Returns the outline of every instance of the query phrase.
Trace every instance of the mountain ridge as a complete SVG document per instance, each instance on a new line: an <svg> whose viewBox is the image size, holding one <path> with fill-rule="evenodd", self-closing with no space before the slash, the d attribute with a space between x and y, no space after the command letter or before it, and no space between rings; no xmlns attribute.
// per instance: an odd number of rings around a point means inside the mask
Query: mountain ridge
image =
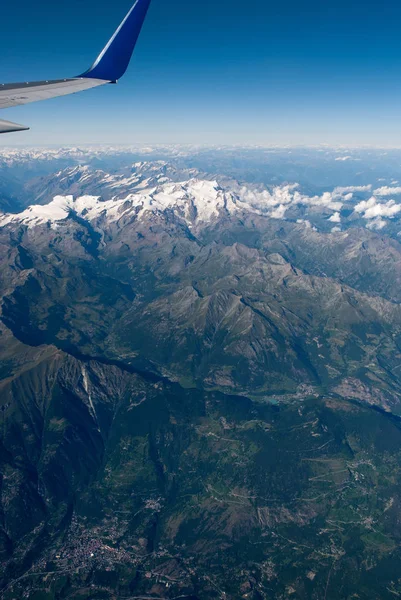
<svg viewBox="0 0 401 600"><path fill-rule="evenodd" d="M8 161L24 161L39 176L27 179L19 213L0 214L0 584L2 599L63 600L70 598L155 598L285 600L389 599L401 593L400 563L401 448L401 246L397 237L398 215L385 194L357 210L381 184L340 185L318 190L282 181L261 184L205 172L194 167L192 154L184 165L147 161L119 163L120 157L93 155L94 164L61 166L60 162L90 156L78 150L48 154L55 167L32 165L32 154L9 155ZM380 214L386 225L380 229L366 226Z"/></svg>

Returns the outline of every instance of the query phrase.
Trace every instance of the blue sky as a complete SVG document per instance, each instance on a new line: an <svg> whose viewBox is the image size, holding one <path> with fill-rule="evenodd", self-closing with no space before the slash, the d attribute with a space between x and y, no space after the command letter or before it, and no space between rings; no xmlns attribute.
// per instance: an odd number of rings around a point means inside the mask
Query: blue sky
<svg viewBox="0 0 401 600"><path fill-rule="evenodd" d="M401 146L401 3L397 1L325 0L281 1L251 0L153 0L130 69L117 86L108 86L69 97L2 111L0 117L30 125L31 132L2 136L1 144L163 143L244 144L331 144ZM57 0L15 0L2 5L2 34L0 38L0 82L9 82L72 76L85 70L92 62L130 7L130 0Z"/></svg>

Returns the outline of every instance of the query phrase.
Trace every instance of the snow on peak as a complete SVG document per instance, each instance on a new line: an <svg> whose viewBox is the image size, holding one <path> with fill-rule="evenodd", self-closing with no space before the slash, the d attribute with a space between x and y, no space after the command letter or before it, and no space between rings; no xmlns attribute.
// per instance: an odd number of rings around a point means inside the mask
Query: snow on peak
<svg viewBox="0 0 401 600"><path fill-rule="evenodd" d="M112 222L132 212L140 219L148 212L163 212L168 209L176 211L177 215L189 223L195 222L209 222L227 207L233 209L235 205L235 198L228 192L223 191L215 181L201 180L194 179L186 182L176 183L170 182L138 191L121 198L104 201L99 196L85 195L75 197L71 195L57 195L48 205L33 205L22 212L17 214L8 214L0 216L0 227L13 223L22 223L30 228L48 223L52 225L67 218L72 213L91 221L102 219Z"/></svg>
<svg viewBox="0 0 401 600"><path fill-rule="evenodd" d="M136 163L128 176L115 176L83 166L78 166L59 173L60 182L65 177L78 176L80 184L65 188L67 195L56 195L49 204L31 206L19 214L10 214L0 215L0 227L13 223L22 223L30 228L47 223L52 226L69 217L72 213L89 221L96 221L96 226L101 227L104 222L115 222L126 216L137 219L143 219L150 213L161 213L171 211L191 227L209 223L224 215L233 215L239 213L249 213L266 216L275 219L285 219L287 210L301 206L313 209L319 208L332 214L330 221L336 223L341 222L340 211L344 203L352 193L348 188L336 188L330 192L325 192L320 196L309 196L302 193L298 184L284 184L262 189L252 186L240 185L233 181L223 187L217 181L203 178L197 173L186 181L174 181L160 171L160 164L156 165L156 176L150 175L151 163ZM380 205L380 212L375 206L375 213L385 216L394 215L400 206L393 206L394 201L389 201L385 206L387 212L383 212L384 204ZM103 200L97 193L113 193L111 199ZM88 187L86 178L95 178L96 186ZM138 177L137 171L142 171L142 176Z"/></svg>
<svg viewBox="0 0 401 600"><path fill-rule="evenodd" d="M16 223L21 222L31 227L49 222L52 223L65 219L68 215L70 211L69 207L73 201L73 196L56 196L51 203L44 205L33 205L29 207L22 212L17 214L8 214L0 216L0 227L4 226L10 223Z"/></svg>

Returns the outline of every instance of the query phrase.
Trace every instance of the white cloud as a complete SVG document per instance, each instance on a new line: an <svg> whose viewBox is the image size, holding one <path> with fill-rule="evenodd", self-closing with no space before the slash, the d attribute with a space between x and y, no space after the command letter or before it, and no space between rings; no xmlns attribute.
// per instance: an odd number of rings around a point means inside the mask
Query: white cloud
<svg viewBox="0 0 401 600"><path fill-rule="evenodd" d="M331 229L331 233L341 232L341 230L342 232L341 227L336 226Z"/></svg>
<svg viewBox="0 0 401 600"><path fill-rule="evenodd" d="M363 193L371 192L372 185L350 186L337 187L320 195L310 196L301 192L299 183L289 184L279 185L266 189L261 190L256 188L245 185L239 186L235 190L239 199L238 207L242 206L245 209L249 209L273 218L280 219L284 218L289 209L301 206L308 208L320 209L334 213L329 220L334 223L340 223L341 221L339 213L345 202L349 202L353 199L353 194L359 192Z"/></svg>
<svg viewBox="0 0 401 600"><path fill-rule="evenodd" d="M401 194L401 187L394 187L384 186L377 189L373 192L375 195L382 196L398 195Z"/></svg>
<svg viewBox="0 0 401 600"><path fill-rule="evenodd" d="M374 206L367 209L364 215L364 219L370 219L378 217L387 217L391 218L401 211L401 205L397 205L392 199L385 204L378 204Z"/></svg>
<svg viewBox="0 0 401 600"><path fill-rule="evenodd" d="M329 219L330 222L337 223L341 223L341 217L339 212L335 212Z"/></svg>
<svg viewBox="0 0 401 600"><path fill-rule="evenodd" d="M401 211L401 204L396 204L394 200L390 200L385 203L379 203L374 195L369 200L360 202L354 207L354 211L358 213L363 213L363 218L368 219L374 219L378 217L386 217L391 218Z"/></svg>
<svg viewBox="0 0 401 600"><path fill-rule="evenodd" d="M303 219L297 219L296 223L298 224L302 224L306 226L308 228L312 228L311 222L309 220Z"/></svg>
<svg viewBox="0 0 401 600"><path fill-rule="evenodd" d="M369 222L366 226L368 229L375 230L380 230L384 228L386 224L386 221L379 217Z"/></svg>
<svg viewBox="0 0 401 600"><path fill-rule="evenodd" d="M287 208L287 207L282 204L281 204L271 212L269 216L272 218L277 219L283 219L285 215Z"/></svg>
<svg viewBox="0 0 401 600"><path fill-rule="evenodd" d="M360 202L354 207L354 211L358 213L363 213L368 209L371 207L375 206L377 202L376 198L374 196L369 199L370 200L365 200Z"/></svg>
<svg viewBox="0 0 401 600"><path fill-rule="evenodd" d="M260 191L248 188L249 187L244 186L239 189L239 196L241 200L263 211L263 210L281 205L289 205L293 203L295 199L302 195L296 191L299 184L290 184L292 185L277 186L272 189L272 191L266 190Z"/></svg>
<svg viewBox="0 0 401 600"><path fill-rule="evenodd" d="M354 211L358 213L363 214L363 218L369 220L366 226L368 229L375 230L380 230L388 224L383 217L392 218L401 211L401 205L396 204L394 200L390 200L385 203L379 203L376 197L374 196L365 201L360 202L354 207Z"/></svg>
<svg viewBox="0 0 401 600"><path fill-rule="evenodd" d="M239 189L238 194L242 201L264 212L282 205L287 207L299 205L319 207L327 208L333 210L340 210L343 204L343 199L340 194L335 191L331 192L325 192L320 196L308 196L301 193L298 189L300 184L293 184L274 187L271 191L267 190L259 191L244 186Z"/></svg>
<svg viewBox="0 0 401 600"><path fill-rule="evenodd" d="M343 199L334 192L325 192L320 196L308 197L306 196L298 203L311 206L318 206L334 210L340 210L343 205Z"/></svg>
<svg viewBox="0 0 401 600"><path fill-rule="evenodd" d="M372 187L371 183L370 185L359 186L355 186L335 187L334 192L340 195L356 192L367 192L371 191Z"/></svg>
<svg viewBox="0 0 401 600"><path fill-rule="evenodd" d="M361 159L353 156L351 155L343 155L345 156L340 156L336 158L335 157L335 161L339 161L343 162L350 161L361 161Z"/></svg>
<svg viewBox="0 0 401 600"><path fill-rule="evenodd" d="M239 199L245 209L247 208L275 219L283 219L290 208L294 209L299 206L333 212L328 220L336 225L342 223L340 212L345 202L351 202L354 193L366 193L372 191L372 185L344 186L338 186L331 191L327 191L320 195L311 196L303 194L298 183L278 185L269 189L260 190L245 186L239 187L237 191ZM369 227L379 229L386 224L379 219L392 218L401 211L401 204L396 203L393 199L384 202L372 195L371 197L356 204L354 211L368 221L378 219ZM389 188L385 186L375 190L383 196L387 195L387 190L391 189L393 193L398 191L401 195L401 188Z"/></svg>

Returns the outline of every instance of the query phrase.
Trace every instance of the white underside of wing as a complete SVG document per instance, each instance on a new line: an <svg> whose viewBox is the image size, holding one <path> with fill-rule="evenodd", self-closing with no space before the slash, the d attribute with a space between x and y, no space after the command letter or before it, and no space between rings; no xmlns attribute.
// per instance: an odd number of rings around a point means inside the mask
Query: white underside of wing
<svg viewBox="0 0 401 600"><path fill-rule="evenodd" d="M0 84L0 109L12 107L66 95L103 85L110 82L104 80L87 78L74 78L70 79L14 84Z"/></svg>

